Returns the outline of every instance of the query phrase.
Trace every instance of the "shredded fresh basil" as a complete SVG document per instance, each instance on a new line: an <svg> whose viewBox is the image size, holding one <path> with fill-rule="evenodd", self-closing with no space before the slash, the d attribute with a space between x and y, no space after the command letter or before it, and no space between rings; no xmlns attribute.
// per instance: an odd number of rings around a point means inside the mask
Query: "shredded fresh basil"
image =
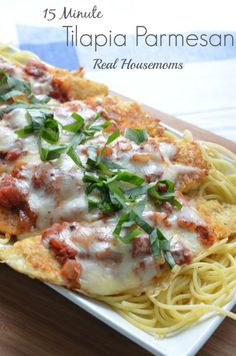
<svg viewBox="0 0 236 356"><path fill-rule="evenodd" d="M154 259L158 260L163 259L168 263L172 269L175 265L175 261L170 251L170 245L169 241L158 228L154 228L149 224L136 212L133 210L129 212L122 215L117 224L113 232L113 236L121 240L125 244L129 243L136 237L144 233L148 234L150 243L150 248ZM122 234L122 229L126 230L124 234Z"/></svg>
<svg viewBox="0 0 236 356"><path fill-rule="evenodd" d="M182 204L176 199L174 188L174 184L172 181L168 180L158 180L160 181L150 184L150 185L148 189L148 193L153 199L155 203L159 205L163 202L166 201L177 208L177 209L181 209L182 208ZM166 192L162 192L158 190L158 184L163 184L166 188Z"/></svg>
<svg viewBox="0 0 236 356"><path fill-rule="evenodd" d="M77 146L84 143L93 138L96 133L107 128L112 122L101 119L100 112L88 125L80 114L74 112L71 116L75 121L63 126L54 118L54 114L48 110L50 106L46 105L49 100L48 96L40 99L33 95L31 84L10 75L4 71L0 69L0 100L5 103L12 99L9 105L0 111L0 117L19 107L26 109L27 125L16 132L20 138L32 134L37 136L38 147L41 160L46 161L57 159L63 154L67 154L84 172L83 180L87 185L85 191L88 201L89 210L97 209L107 214L123 210L123 212L113 232L114 237L126 244L131 242L135 238L145 233L149 236L151 253L156 260L165 259L171 268L176 264L170 250L170 243L160 230L150 225L142 216L149 196L157 206L166 201L173 205L176 209L181 209L182 205L176 198L174 188L174 183L169 180L160 180L154 183L147 184L143 178L135 174L125 171L125 168L107 158L105 154L105 148L120 136L120 131L116 130L109 135L103 147L89 146L87 163L83 164L76 150ZM149 138L146 130L127 128L123 136L139 145ZM62 129L72 134L70 142L65 144L60 144L60 133ZM19 100L21 96L25 101Z"/></svg>
<svg viewBox="0 0 236 356"><path fill-rule="evenodd" d="M83 179L84 183L89 183L86 188L85 192L88 197L89 205L89 210L96 208L100 209L103 213L114 212L118 211L124 208L128 208L133 202L133 199L130 199L125 193L124 186L128 183L129 185L138 186L142 184L144 180L134 174L127 172L120 172L116 173L109 171L110 175L104 175L104 170L100 172L98 170L96 174L85 171ZM91 197L91 195L96 196L96 200Z"/></svg>
<svg viewBox="0 0 236 356"><path fill-rule="evenodd" d="M22 128L16 131L16 133L20 138L32 134L36 134L38 137L38 146L41 160L44 161L51 160L59 158L61 154L66 153L79 167L83 167L82 163L75 149L79 145L94 137L95 133L100 131L112 124L108 121L105 121L98 125L94 124L100 117L99 113L94 119L91 124L86 124L83 118L78 113L74 113L70 116L76 121L73 123L68 125L62 126L62 129L74 133L70 143L62 145L58 144L60 136L59 123L54 117L54 114L50 111L41 109L37 107L30 107L27 111L26 116L28 120L29 124ZM43 144L45 140L47 144L51 144L51 146Z"/></svg>
<svg viewBox="0 0 236 356"><path fill-rule="evenodd" d="M62 153L65 153L67 149L67 146L65 145L52 145L48 147L44 147L41 139L39 137L38 141L38 145L39 149L40 157L42 161L47 161L56 159L60 157Z"/></svg>
<svg viewBox="0 0 236 356"><path fill-rule="evenodd" d="M0 101L6 102L10 99L14 100L18 97L22 97L22 96L26 98L26 102L23 102L25 104L46 104L50 99L47 95L39 99L33 94L32 89L31 83L17 78L11 75L2 69L0 69ZM5 113L10 111L22 104L23 101L16 101L14 104L10 105L0 113L1 117Z"/></svg>
<svg viewBox="0 0 236 356"><path fill-rule="evenodd" d="M46 110L51 106L47 105L42 104L44 103L38 104L40 103L32 104L28 104L24 102L20 101L16 101L14 104L8 105L1 110L0 113L0 117L1 119L4 114L7 114L13 110L22 108L25 109L29 110L31 109Z"/></svg>
<svg viewBox="0 0 236 356"><path fill-rule="evenodd" d="M106 146L116 140L120 135L120 131L121 130L117 129L110 135L109 136L106 142L105 146Z"/></svg>
<svg viewBox="0 0 236 356"><path fill-rule="evenodd" d="M148 139L148 135L146 130L139 129L127 128L126 128L124 136L128 139L135 142L136 144L140 144Z"/></svg>

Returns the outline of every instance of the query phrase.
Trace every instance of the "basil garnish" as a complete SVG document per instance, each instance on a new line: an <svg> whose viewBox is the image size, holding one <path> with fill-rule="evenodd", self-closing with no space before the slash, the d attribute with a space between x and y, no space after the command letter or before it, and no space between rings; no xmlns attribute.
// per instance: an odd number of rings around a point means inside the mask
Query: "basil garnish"
<svg viewBox="0 0 236 356"><path fill-rule="evenodd" d="M150 184L150 185L147 191L150 196L154 199L155 203L160 205L160 203L164 201L168 201L170 203L178 209L182 209L182 204L176 199L174 189L174 184L172 181L168 180L159 180L158 182ZM164 185L166 187L166 191L162 192L158 189L158 184Z"/></svg>
<svg viewBox="0 0 236 356"><path fill-rule="evenodd" d="M120 239L123 243L127 244L136 237L146 232L149 236L150 246L153 257L156 260L164 258L171 268L175 265L175 261L170 252L170 244L169 242L158 228L154 228L149 224L139 215L135 211L131 211L121 216L117 225L113 232L114 237ZM121 235L122 228L126 228L131 227L130 231L125 234L126 235ZM139 227L133 227L137 225Z"/></svg>
<svg viewBox="0 0 236 356"><path fill-rule="evenodd" d="M146 130L138 129L127 128L126 127L124 136L130 140L135 142L136 144L140 144L148 139L148 135Z"/></svg>
<svg viewBox="0 0 236 356"><path fill-rule="evenodd" d="M112 122L101 119L99 112L91 123L87 124L82 116L77 113L72 114L73 122L63 126L54 118L54 114L47 110L48 97L38 99L32 92L32 88L30 83L12 76L0 69L0 100L5 103L11 100L10 104L0 112L0 117L19 107L26 109L27 125L16 132L20 138L30 134L37 135L39 153L42 161L54 160L60 158L61 154L66 154L84 171L83 180L87 185L85 192L87 196L89 210L98 209L107 214L122 210L123 212L113 232L114 237L126 244L145 232L149 237L151 253L156 260L164 258L171 267L175 266L175 262L170 252L170 243L159 229L155 228L143 219L142 214L146 206L148 197L158 204L167 201L179 210L182 206L175 196L174 183L169 180L160 180L154 183L147 184L142 177L126 171L123 167L107 158L105 154L107 146L116 140L120 135L120 131L116 130L110 134L102 148L88 146L88 158L86 164L83 164L76 150L77 146L93 138L96 133L107 128ZM149 138L146 130L127 128L123 136L139 145ZM60 144L60 129L71 133L71 142L64 144Z"/></svg>
<svg viewBox="0 0 236 356"><path fill-rule="evenodd" d="M0 69L0 100L4 102L6 102L10 99L14 99L16 97L21 96L25 97L27 103L31 104L44 104L46 103L51 99L47 96L42 97L44 98L38 99L32 92L32 88L31 83L17 78L11 75L2 69ZM7 108L8 112L12 110L15 107L10 105L11 106ZM16 101L15 106L18 107L18 103ZM19 102L19 104L21 103L23 102Z"/></svg>

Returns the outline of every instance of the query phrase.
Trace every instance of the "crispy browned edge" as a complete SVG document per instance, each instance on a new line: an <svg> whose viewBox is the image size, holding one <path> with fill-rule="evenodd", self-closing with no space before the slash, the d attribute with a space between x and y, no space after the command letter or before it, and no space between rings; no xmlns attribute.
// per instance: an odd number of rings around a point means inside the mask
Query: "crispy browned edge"
<svg viewBox="0 0 236 356"><path fill-rule="evenodd" d="M44 281L45 282L53 283L59 285L66 285L64 280L60 273L60 265L47 248L43 244L41 240L41 236L35 236L33 237L24 239L24 240L16 242L12 247L0 247L0 259L6 263L15 270L25 274L32 278L36 278Z"/></svg>
<svg viewBox="0 0 236 356"><path fill-rule="evenodd" d="M82 100L86 99L90 97L108 95L108 87L101 83L95 81L89 80L83 77L84 73L83 67L77 70L69 71L65 69L59 68L48 67L49 72L53 75L53 81L54 85L56 85L67 101L74 100Z"/></svg>

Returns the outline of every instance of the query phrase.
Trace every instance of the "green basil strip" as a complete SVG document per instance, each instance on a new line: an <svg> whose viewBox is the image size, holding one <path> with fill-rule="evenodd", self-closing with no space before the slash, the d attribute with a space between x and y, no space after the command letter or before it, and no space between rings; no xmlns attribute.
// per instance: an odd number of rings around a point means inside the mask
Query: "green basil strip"
<svg viewBox="0 0 236 356"><path fill-rule="evenodd" d="M4 94L0 95L0 99L4 101L6 101L13 97L22 95L22 92L18 90L12 89L14 90L9 91Z"/></svg>
<svg viewBox="0 0 236 356"><path fill-rule="evenodd" d="M123 215L122 215L117 224L113 232L113 236L119 239L124 243L127 244L134 238L138 236L142 233L142 230L137 228L130 231L130 232L123 236L122 234L121 236L121 231L123 227L124 224L125 226L125 223L130 222L130 213L128 213Z"/></svg>
<svg viewBox="0 0 236 356"><path fill-rule="evenodd" d="M81 128L81 124L77 122L74 123L62 126L63 130L73 132L79 132Z"/></svg>
<svg viewBox="0 0 236 356"><path fill-rule="evenodd" d="M36 104L30 104L22 102L17 102L19 103L16 103L9 105L0 111L0 118L5 114L6 114L14 110L19 108L28 109L46 109L50 106L45 106L40 103Z"/></svg>
<svg viewBox="0 0 236 356"><path fill-rule="evenodd" d="M73 146L71 146L73 145L69 146L69 148L67 148L66 152L69 157L73 160L76 165L82 168L84 168L81 160L80 159L79 155L76 152Z"/></svg>
<svg viewBox="0 0 236 356"><path fill-rule="evenodd" d="M89 211L93 210L97 208L99 208L99 202L91 199L88 199L88 207Z"/></svg>
<svg viewBox="0 0 236 356"><path fill-rule="evenodd" d="M102 165L104 166L111 171L115 172L118 171L125 169L120 165L116 163L111 161L104 157L104 158L101 159L100 164L104 164Z"/></svg>
<svg viewBox="0 0 236 356"><path fill-rule="evenodd" d="M150 244L152 253L154 257L154 258L158 259L162 257L164 257L166 262L168 263L171 268L173 268L176 264L174 259L170 251L170 243L163 234L160 229L156 228L152 233L150 236Z"/></svg>
<svg viewBox="0 0 236 356"><path fill-rule="evenodd" d="M104 151L107 145L111 143L115 140L120 136L120 132L118 129L116 130L110 135L109 136L105 144L100 152L100 153L97 158L97 162L100 162L102 157L104 153Z"/></svg>
<svg viewBox="0 0 236 356"><path fill-rule="evenodd" d="M160 249L159 240L158 241L157 230L156 232L155 228L149 236L150 244L151 251L154 258L155 259L157 260L162 258L162 253Z"/></svg>
<svg viewBox="0 0 236 356"><path fill-rule="evenodd" d="M139 197L140 196L145 194L146 195L148 187L148 185L147 184L143 184L143 185L136 187L128 189L125 191L126 195L128 195L131 199L135 199Z"/></svg>
<svg viewBox="0 0 236 356"><path fill-rule="evenodd" d="M170 251L166 251L165 253L164 251L164 256L166 261L170 267L171 268L173 268L176 264L175 260L172 255Z"/></svg>
<svg viewBox="0 0 236 356"><path fill-rule="evenodd" d="M99 182L99 176L98 178L97 174L85 172L84 176L83 177L83 182L90 183L95 183Z"/></svg>
<svg viewBox="0 0 236 356"><path fill-rule="evenodd" d="M82 116L75 112L73 113L72 113L71 117L75 119L77 122L81 124L81 126L84 125L84 121L85 122Z"/></svg>
<svg viewBox="0 0 236 356"><path fill-rule="evenodd" d="M94 146L88 146L88 149L87 150L89 159L96 163L97 157L98 156L97 153L97 148Z"/></svg>
<svg viewBox="0 0 236 356"><path fill-rule="evenodd" d="M40 157L42 161L46 161L53 160L59 158L62 153L65 153L67 149L67 145L54 145L47 147L43 147L42 140L40 136L39 135L38 141L38 145L39 149Z"/></svg>
<svg viewBox="0 0 236 356"><path fill-rule="evenodd" d="M28 110L26 116L27 118L30 123L30 124L21 129L16 131L16 134L21 137L22 137L29 134L36 133L40 134L40 137L44 139L47 142L53 144L58 142L59 138L59 129L58 122L53 118L53 114L49 112L46 112L38 110Z"/></svg>
<svg viewBox="0 0 236 356"><path fill-rule="evenodd" d="M148 139L148 135L146 130L138 129L126 128L125 131L124 136L128 139L135 142L136 144L140 144Z"/></svg>
<svg viewBox="0 0 236 356"><path fill-rule="evenodd" d="M44 125L41 130L41 132L40 134L43 139L49 143L53 144L59 141L59 129L58 122L52 118L50 117L46 118L44 122Z"/></svg>
<svg viewBox="0 0 236 356"><path fill-rule="evenodd" d="M132 222L133 221L143 230L149 235L151 234L154 228L143 219L143 218L133 211L132 210L130 218L131 218Z"/></svg>
<svg viewBox="0 0 236 356"><path fill-rule="evenodd" d="M25 127L14 132L16 133L18 137L23 137L27 135L32 134L34 131L32 125L26 125Z"/></svg>
<svg viewBox="0 0 236 356"><path fill-rule="evenodd" d="M140 196L134 201L134 205L133 210L137 215L141 215L143 212L147 203L147 196L145 195L141 196Z"/></svg>
<svg viewBox="0 0 236 356"><path fill-rule="evenodd" d="M52 99L49 96L45 95L40 98L40 99L37 98L33 95L28 97L31 99L32 104L46 104Z"/></svg>
<svg viewBox="0 0 236 356"><path fill-rule="evenodd" d="M164 201L168 201L169 202L178 209L180 209L182 208L182 204L176 199L174 190L174 186L175 186L173 182L169 180L158 180L160 181L150 184L150 185L148 189L148 193L151 197L155 199L157 203ZM158 183L164 184L166 185L167 191L168 192L159 192L156 187Z"/></svg>
<svg viewBox="0 0 236 356"><path fill-rule="evenodd" d="M149 235L150 245L151 251L154 259L158 260L164 257L167 262L171 268L176 264L174 259L170 252L170 244L169 242L162 233L160 229L154 228L150 225L139 215L134 211L132 211L123 215L122 215L117 224L113 232L113 236L119 239L123 242L127 244L134 238L145 232ZM123 227L128 227L127 223L131 225L136 224L140 228L136 228L121 236L121 231Z"/></svg>
<svg viewBox="0 0 236 356"><path fill-rule="evenodd" d="M132 237L133 238L143 233L143 231L144 231L149 234L153 231L153 227L152 227L133 211L130 212L123 215L122 215L117 224L116 227L113 232L113 235L117 238L121 240L125 243L127 243L131 241L131 235ZM121 236L120 233L123 227L125 224L124 228L128 226L124 223L130 223L138 225L141 229L137 229L135 230L140 232L139 233L134 235L129 233L127 235Z"/></svg>
<svg viewBox="0 0 236 356"><path fill-rule="evenodd" d="M110 181L114 181L112 180L127 182L132 184L138 186L142 185L144 183L144 179L141 177L129 172L118 172L114 177L110 179Z"/></svg>
<svg viewBox="0 0 236 356"><path fill-rule="evenodd" d="M10 99L11 98L18 96L25 95L31 103L35 104L36 103L44 104L48 102L50 99L49 97L45 96L41 98L37 98L32 92L32 88L31 83L17 78L13 76L12 76L3 70L0 70L0 72L2 75L0 82L0 99L4 101L6 101ZM12 107L7 110L11 111ZM20 105L17 102L16 105Z"/></svg>
<svg viewBox="0 0 236 356"><path fill-rule="evenodd" d="M110 135L109 136L106 142L105 146L111 143L115 140L120 136L120 131L121 130L117 129Z"/></svg>
<svg viewBox="0 0 236 356"><path fill-rule="evenodd" d="M66 125L63 126L63 129L67 131L76 132L80 131L82 127L83 127L85 122L81 115L80 115L75 112L73 113L72 113L71 117L76 120L76 122Z"/></svg>
<svg viewBox="0 0 236 356"><path fill-rule="evenodd" d="M87 129L85 130L89 133L87 134L92 133L98 132L108 127L112 124L110 121L105 121L105 122L99 125L93 125L93 124Z"/></svg>
<svg viewBox="0 0 236 356"><path fill-rule="evenodd" d="M123 208L126 207L126 204L128 201L126 197L120 188L117 184L118 183L115 182L108 184L108 186L110 197L112 203L117 203L114 200L114 199L120 203L123 207Z"/></svg>

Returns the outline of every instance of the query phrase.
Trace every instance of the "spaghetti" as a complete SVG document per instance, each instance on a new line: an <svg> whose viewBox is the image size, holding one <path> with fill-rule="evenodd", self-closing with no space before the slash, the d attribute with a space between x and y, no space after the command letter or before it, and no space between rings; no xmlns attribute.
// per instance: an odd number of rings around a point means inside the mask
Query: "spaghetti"
<svg viewBox="0 0 236 356"><path fill-rule="evenodd" d="M149 333L159 337L167 337L180 332L201 320L217 314L230 317L236 321L236 315L232 312L225 310L224 306L235 296L236 288L236 237L231 237L217 242L203 253L194 259L190 265L174 268L168 278L167 287L161 286L153 291L148 290L144 293L137 295L128 294L116 296L102 297L98 299L107 303L127 320L139 328ZM203 184L198 191L198 195L208 199L216 199L222 202L236 204L236 155L227 149L214 143L202 142L201 146L210 167L210 171ZM191 136L188 132L184 137L187 140L191 140Z"/></svg>

